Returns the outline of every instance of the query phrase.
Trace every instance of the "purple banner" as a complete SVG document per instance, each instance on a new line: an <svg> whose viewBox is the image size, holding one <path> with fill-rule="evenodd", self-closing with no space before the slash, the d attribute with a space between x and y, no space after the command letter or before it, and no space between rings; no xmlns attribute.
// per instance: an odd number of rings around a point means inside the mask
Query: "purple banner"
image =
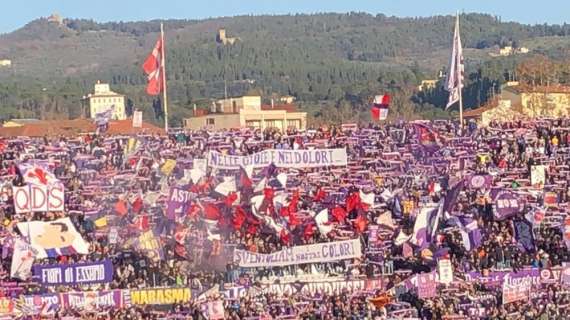
<svg viewBox="0 0 570 320"><path fill-rule="evenodd" d="M80 292L70 292L66 294L63 294L63 304L66 309L91 310L100 310L104 308L119 308L123 307L122 290L113 290L111 291L102 291Z"/></svg>
<svg viewBox="0 0 570 320"><path fill-rule="evenodd" d="M516 272L499 271L489 272L488 274L484 275L478 272L472 272L466 273L466 281L478 281L490 287L499 287L506 283L509 285L516 285L522 281L530 281L532 285L537 285L543 283L556 283L560 281L561 277L563 277L563 269L559 267L553 267L555 268L535 269L537 268L523 270Z"/></svg>
<svg viewBox="0 0 570 320"><path fill-rule="evenodd" d="M182 188L176 187L171 187L167 203L167 217L173 221L177 215L182 215L184 212L185 205L189 203L193 197L192 193Z"/></svg>
<svg viewBox="0 0 570 320"><path fill-rule="evenodd" d="M423 274L419 274L417 279L418 297L421 299L431 298L437 296L437 288L436 277L434 273L427 273Z"/></svg>
<svg viewBox="0 0 570 320"><path fill-rule="evenodd" d="M81 263L75 264L53 265L37 265L33 267L33 279L45 285L80 285L100 283L108 283L112 281L113 277L113 265L109 259L98 262Z"/></svg>
<svg viewBox="0 0 570 320"><path fill-rule="evenodd" d="M493 189L490 194L493 201L495 203L494 208L495 208L494 213L496 220L503 220L515 215L520 212L524 209L524 205L521 199L517 195L510 191L501 189Z"/></svg>
<svg viewBox="0 0 570 320"><path fill-rule="evenodd" d="M32 295L28 295L24 296L25 305L29 309L31 314L39 314L44 308L44 313L50 314L62 308L63 304L62 301L61 294L57 293L51 293L53 294Z"/></svg>
<svg viewBox="0 0 570 320"><path fill-rule="evenodd" d="M564 266L562 271L561 278L561 283L566 286L570 286L570 265L568 266Z"/></svg>
<svg viewBox="0 0 570 320"><path fill-rule="evenodd" d="M483 188L488 189L490 188L492 184L492 180L493 180L491 175L473 175L466 178L467 183L467 187L474 189L479 189Z"/></svg>

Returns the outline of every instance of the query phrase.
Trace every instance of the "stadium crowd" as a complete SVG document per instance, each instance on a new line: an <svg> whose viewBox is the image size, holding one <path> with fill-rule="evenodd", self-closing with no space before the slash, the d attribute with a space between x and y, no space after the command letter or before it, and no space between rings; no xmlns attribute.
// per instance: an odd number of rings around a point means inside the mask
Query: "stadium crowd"
<svg viewBox="0 0 570 320"><path fill-rule="evenodd" d="M167 135L110 136L103 133L66 137L26 137L0 138L0 231L3 252L0 258L0 318L99 319L380 319L404 318L437 319L564 319L569 311L570 246L570 119L547 119L492 124L482 128L471 122L463 132L454 121L419 121L365 126L347 125L322 127L301 132L290 130L175 131ZM62 266L76 268L86 264L95 264L110 275L82 282L77 275L54 281L43 268ZM64 194L61 205L49 201L59 199L52 186L62 186ZM169 291L185 288L192 294L182 297ZM45 188L45 199L34 193L34 186ZM101 298L112 292L111 302Z"/></svg>

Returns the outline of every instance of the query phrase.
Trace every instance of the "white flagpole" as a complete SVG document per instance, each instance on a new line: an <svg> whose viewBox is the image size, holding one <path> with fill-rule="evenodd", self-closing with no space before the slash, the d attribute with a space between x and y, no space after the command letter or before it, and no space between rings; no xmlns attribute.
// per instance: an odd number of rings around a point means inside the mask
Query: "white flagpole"
<svg viewBox="0 0 570 320"><path fill-rule="evenodd" d="M165 50L164 33L163 24L162 22L160 26L161 28L161 65L162 71L163 97L165 125L164 124L166 134L168 135L168 131L169 127L168 122L168 108L167 89L166 76L165 71L166 73L166 68L165 61L166 63L165 54Z"/></svg>
<svg viewBox="0 0 570 320"><path fill-rule="evenodd" d="M464 126L463 121L463 111L462 92L462 88L463 84L462 73L461 67L457 67L458 72L457 76L460 80L460 84L458 89L459 99L459 103L460 121L460 125L461 133L463 133L463 128ZM458 35L459 37L459 15L457 12L457 22L456 26ZM461 54L460 58L462 59L463 58L463 54ZM462 49L457 48L460 50ZM463 65L463 63L460 64Z"/></svg>

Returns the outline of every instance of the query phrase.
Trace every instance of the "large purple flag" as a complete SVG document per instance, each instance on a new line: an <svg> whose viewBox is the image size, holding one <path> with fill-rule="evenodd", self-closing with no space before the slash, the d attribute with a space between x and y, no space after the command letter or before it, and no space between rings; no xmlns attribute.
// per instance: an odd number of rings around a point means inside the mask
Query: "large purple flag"
<svg viewBox="0 0 570 320"><path fill-rule="evenodd" d="M492 199L494 203L494 215L497 220L503 220L513 216L520 212L524 209L524 204L522 200L514 193L510 191L501 189L492 189L490 193Z"/></svg>
<svg viewBox="0 0 570 320"><path fill-rule="evenodd" d="M444 200L443 211L450 214L456 202L458 196L463 189L464 187L464 180L461 180L452 187L446 195Z"/></svg>
<svg viewBox="0 0 570 320"><path fill-rule="evenodd" d="M465 249L469 251L477 248L480 246L482 238L481 231L479 228L477 221L471 218L464 216L456 217L458 216L453 216L448 220L451 225L457 226L462 237L463 242Z"/></svg>
<svg viewBox="0 0 570 320"><path fill-rule="evenodd" d="M423 207L417 217L414 225L413 234L411 239L412 243L419 247L420 249L424 249L428 247L431 242L437 227L442 207L441 202L439 205L435 205L427 206Z"/></svg>
<svg viewBox="0 0 570 320"><path fill-rule="evenodd" d="M534 240L533 236L532 225L525 219L522 219L514 221L515 237L519 244L521 244L523 248L527 251L534 251Z"/></svg>

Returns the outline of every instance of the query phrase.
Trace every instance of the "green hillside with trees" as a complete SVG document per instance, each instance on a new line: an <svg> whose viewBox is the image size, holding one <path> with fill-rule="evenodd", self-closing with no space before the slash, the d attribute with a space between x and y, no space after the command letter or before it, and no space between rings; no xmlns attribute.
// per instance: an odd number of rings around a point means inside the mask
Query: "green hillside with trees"
<svg viewBox="0 0 570 320"><path fill-rule="evenodd" d="M300 107L308 111L315 122L369 120L368 103L375 94L390 93L394 95L391 118L448 117L449 113L442 110L447 95L440 87L427 92L418 92L417 87L423 79L435 79L447 65L454 21L453 16L437 16L426 18L400 18L360 13L332 14L311 15L247 16L201 20L166 20L167 73L172 120L175 125L181 125L180 120L190 114L194 103L200 108L208 108L211 100L226 95L235 96L250 93L262 93L265 99L280 95L294 95ZM78 117L82 114L81 97L91 91L96 80L110 82L113 90L128 95L130 105L143 110L145 120L158 122L161 118L159 103L143 93L146 81L141 68L142 63L157 39L161 21L99 23L89 20L66 19L60 24L38 19L11 33L0 36L0 59L12 59L12 68L0 68L0 118L38 118L53 119ZM464 99L466 108L479 106L496 94L503 82L517 75L517 66L524 60L531 65L534 53L555 64L564 65L570 43L570 25L524 25L481 14L463 14L461 18L461 33L465 51L467 72ZM519 46L537 42L528 56L492 57L490 53L505 45ZM224 45L215 41L218 28L226 28L228 36L240 38L234 45ZM564 81L564 72L554 80Z"/></svg>

